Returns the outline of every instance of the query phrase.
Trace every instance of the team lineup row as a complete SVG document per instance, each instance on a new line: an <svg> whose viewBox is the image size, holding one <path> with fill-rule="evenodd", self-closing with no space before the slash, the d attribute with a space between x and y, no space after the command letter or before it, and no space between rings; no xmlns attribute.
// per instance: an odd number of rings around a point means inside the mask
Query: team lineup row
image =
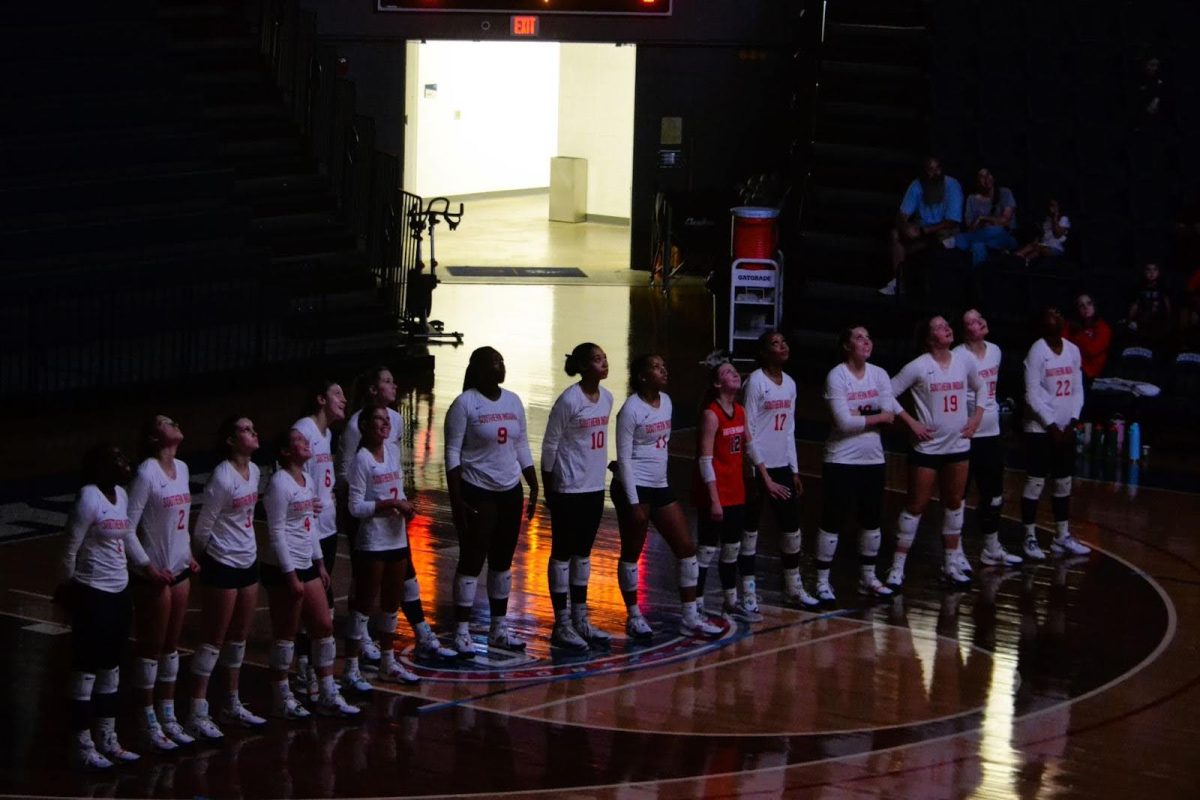
<svg viewBox="0 0 1200 800"><path fill-rule="evenodd" d="M420 679L394 657L396 618L402 610L413 631L417 659L472 658L477 651L469 626L480 574L488 565L489 646L511 651L526 647L506 622L512 564L523 517L531 518L542 486L551 517L552 539L547 578L555 619L550 644L573 652L606 647L612 637L589 619L590 554L600 523L609 471L620 536L617 582L627 609L626 636L635 643L654 635L637 601L638 563L651 521L677 558L682 635L702 638L722 632L702 606L706 573L716 558L726 614L752 623L761 620L755 582L759 502L770 507L779 533L785 603L807 609L837 601L828 575L848 513L858 518L861 593L882 598L903 590L906 556L936 485L943 510L944 580L954 588L970 586L971 566L962 552L963 502L969 473L978 482L982 564L1012 566L1023 561L998 542L1003 466L996 389L1001 353L987 338L987 322L973 309L962 318L964 342L956 348L948 321L934 316L920 330L925 352L892 377L869 362L873 345L864 327L847 328L839 339L843 360L827 374L825 396L834 424L825 446L822 513L815 543L816 585L811 594L801 582L800 482L795 439L796 385L783 369L790 355L784 335L768 331L759 340L759 367L745 381L728 361L713 365L702 405L691 498L698 511L695 539L666 477L673 416L665 362L654 354L632 359L630 393L615 419L617 461L609 465L607 439L614 397L601 383L608 375L607 355L597 344L581 343L566 357L566 373L580 379L557 397L542 443L540 480L530 451L522 402L506 389L503 356L488 346L472 352L462 389L445 416L445 476L460 553L453 581L455 628L448 648L426 622L405 531L416 510L404 492L396 387L390 371L379 367L360 377L356 412L346 421L347 402L340 385L325 381L309 394L310 411L276 441L277 465L262 495L268 535L260 548L253 527L261 474L250 458L260 445L251 419L235 415L223 423L218 437L226 458L213 470L193 527L188 467L175 456L184 436L171 418L157 415L143 430L144 458L126 494L130 465L117 448L98 444L84 456L85 483L70 521L59 597L71 612L73 657L71 687L75 763L100 769L139 758L120 745L115 729L121 650L132 626L136 632L135 686L142 709L141 742L163 753L198 739L220 740L221 724L254 727L266 722L240 702L238 682L260 582L268 594L273 641L269 661L274 716L295 720L311 714L287 683L297 649L300 688L319 714L352 717L360 712L341 692L369 693L364 666L376 662L379 681L414 683ZM1025 430L1030 456L1022 503L1025 559L1045 559L1032 525L1047 476L1053 480L1054 554L1087 554L1068 528L1074 424L1083 405L1079 351L1061 337L1061 317L1047 309L1041 334L1025 358ZM897 522L893 561L884 578L877 576L885 461L879 430L899 418L912 433L907 500ZM345 630L343 680L336 681L330 579L340 526L351 540L353 579ZM191 660L191 712L183 723L175 715L178 642L194 576L200 597L201 641ZM209 678L219 663L227 674L227 692L214 721L207 700ZM334 459L332 427L343 421L338 458ZM910 391L912 415L896 400Z"/></svg>

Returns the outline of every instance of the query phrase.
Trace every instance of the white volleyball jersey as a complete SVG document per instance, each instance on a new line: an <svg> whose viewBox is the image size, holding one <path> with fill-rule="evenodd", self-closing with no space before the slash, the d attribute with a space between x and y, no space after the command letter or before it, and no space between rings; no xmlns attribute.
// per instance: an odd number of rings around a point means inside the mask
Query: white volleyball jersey
<svg viewBox="0 0 1200 800"><path fill-rule="evenodd" d="M525 413L520 399L512 392L502 389L499 399L493 401L474 389L468 389L455 399L447 413L444 425L445 437L445 464L447 471L461 466L462 479L475 486L489 491L506 491L518 484L523 470L534 465L528 441Z"/></svg>
<svg viewBox="0 0 1200 800"><path fill-rule="evenodd" d="M332 451L332 432L328 429L322 435L312 417L304 417L291 426L302 433L309 440L311 456L304 466L305 473L309 476L314 495L321 505L321 510L315 517L318 535L322 539L337 533L336 520L336 509L333 497L333 488L335 479Z"/></svg>
<svg viewBox="0 0 1200 800"><path fill-rule="evenodd" d="M398 549L407 546L406 523L402 516L374 516L377 501L392 499L407 499L404 492L400 449L389 441L384 446L384 460L380 463L369 450L364 448L358 450L349 472L348 483L349 510L353 517L362 520L355 538L355 550L378 551Z"/></svg>
<svg viewBox="0 0 1200 800"><path fill-rule="evenodd" d="M1026 432L1043 432L1052 424L1064 430L1071 421L1079 418L1084 402L1083 378L1080 352L1075 343L1062 339L1062 352L1056 355L1044 339L1039 339L1031 346L1024 363L1024 370L1026 411L1023 427Z"/></svg>
<svg viewBox="0 0 1200 800"><path fill-rule="evenodd" d="M362 410L353 414L340 434L338 442L338 453L335 465L335 475L337 483L343 484L348 480L349 472L361 443L361 436L358 425ZM391 408L387 408L391 429L391 436L390 441L400 448L403 454L403 419L399 412Z"/></svg>
<svg viewBox="0 0 1200 800"><path fill-rule="evenodd" d="M275 566L285 573L311 567L314 561L323 558L313 510L314 494L311 477L306 474L304 485L299 484L285 469L279 469L271 476L263 501L267 517L269 546L263 549L261 559L264 563Z"/></svg>
<svg viewBox="0 0 1200 800"><path fill-rule="evenodd" d="M579 493L603 491L605 483L608 460L607 432L613 404L613 394L603 387L599 387L599 398L595 403L590 400L577 382L561 393L551 409L541 451L541 470L554 474L556 491L564 493Z"/></svg>
<svg viewBox="0 0 1200 800"><path fill-rule="evenodd" d="M884 452L879 431L866 425L866 417L884 410L892 411L893 397L890 379L884 370L872 364L866 364L863 379L856 378L847 365L843 363L834 367L827 375L824 396L829 407L833 422L824 450L824 461L828 463L865 465L885 463Z"/></svg>
<svg viewBox="0 0 1200 800"><path fill-rule="evenodd" d="M638 503L636 487L663 488L668 486L669 443L672 429L672 404L668 394L660 393L658 407L652 406L635 394L628 396L617 415L616 426L616 442L617 458L622 484L631 503Z"/></svg>
<svg viewBox="0 0 1200 800"><path fill-rule="evenodd" d="M933 439L915 442L914 450L931 456L965 452L970 449L970 440L962 436L961 432L968 422L967 394L970 389L981 391L983 387L977 372L969 367L965 358L951 350L949 364L944 370L930 353L925 353L908 363L892 380L893 410L897 412L902 410L897 398L911 388L917 419L933 431Z"/></svg>
<svg viewBox="0 0 1200 800"><path fill-rule="evenodd" d="M984 389L978 393L973 390L968 391L968 413L973 414L977 404L984 407L984 415L974 438L994 437L1000 435L999 405L997 398L997 387L1002 355L1000 348L989 342L985 342L985 355L980 359L965 344L960 345L953 350L965 358L966 363L976 370Z"/></svg>
<svg viewBox="0 0 1200 800"><path fill-rule="evenodd" d="M191 560L189 524L191 505L189 470L184 462L174 458L175 479L168 478L157 459L150 458L142 462L133 481L129 494L128 516L131 526L139 532L139 538L153 565L178 575L189 567Z"/></svg>
<svg viewBox="0 0 1200 800"><path fill-rule="evenodd" d="M146 566L150 561L128 520L128 496L122 487L115 487L116 502L111 502L96 485L86 485L81 490L68 522L66 547L63 562L64 578L71 579L98 590L113 593L121 592L128 584L128 565Z"/></svg>
<svg viewBox="0 0 1200 800"><path fill-rule="evenodd" d="M257 557L257 547L254 524L254 514L259 494L260 468L252 462L248 464L248 477L244 478L230 461L224 460L215 467L205 487L201 509L198 515L194 533L196 553L207 553L213 560L230 567L244 569L253 566Z"/></svg>
<svg viewBox="0 0 1200 800"><path fill-rule="evenodd" d="M798 472L795 438L795 411L797 394L796 385L790 376L783 372L781 384L777 384L766 375L762 369L756 369L745 381L743 393L747 424L751 434L754 450L767 469L787 467L793 472Z"/></svg>

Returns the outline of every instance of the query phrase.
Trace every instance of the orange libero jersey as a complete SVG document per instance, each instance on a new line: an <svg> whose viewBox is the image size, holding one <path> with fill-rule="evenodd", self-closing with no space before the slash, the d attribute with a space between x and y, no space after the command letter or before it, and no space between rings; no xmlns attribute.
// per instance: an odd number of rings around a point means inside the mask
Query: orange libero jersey
<svg viewBox="0 0 1200 800"><path fill-rule="evenodd" d="M717 480L717 490L722 506L737 506L745 503L745 487L743 475L743 456L746 433L745 411L741 404L734 403L732 415L727 414L715 400L703 410L714 412L719 423L713 442L713 467ZM708 491L699 473L698 464L694 471L693 488L693 502L700 507L707 507L709 503Z"/></svg>

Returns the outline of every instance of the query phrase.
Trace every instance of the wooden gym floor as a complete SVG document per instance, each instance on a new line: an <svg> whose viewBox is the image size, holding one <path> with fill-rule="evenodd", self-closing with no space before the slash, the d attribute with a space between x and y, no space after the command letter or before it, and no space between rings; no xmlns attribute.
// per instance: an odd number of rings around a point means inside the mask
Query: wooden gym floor
<svg viewBox="0 0 1200 800"><path fill-rule="evenodd" d="M1200 495L1154 488L1153 463L1143 469L1141 486L1078 480L1073 512L1075 533L1097 549L1090 557L1007 572L979 572L971 592L947 594L936 581L938 511L928 514L911 558L907 594L891 602L867 606L854 593L853 539L847 536L834 568L837 607L815 614L781 608L775 531L764 523L759 572L767 619L756 626L728 623L721 639L702 643L677 637L674 564L660 539L652 535L642 562L641 596L658 633L648 648L627 648L615 575L618 534L610 507L596 545L590 599L594 620L615 634L612 650L576 660L559 660L547 645L552 614L545 590L550 524L543 508L524 530L515 565L511 615L530 644L525 654L491 651L473 664L411 662L426 679L418 688L380 686L360 722L271 723L261 732L228 731L228 742L94 776L68 770L65 690L69 638L49 602L63 516L72 499L71 473L85 444L104 435L130 445L141 418L159 407L150 397L111 409L17 420L9 443L30 459L7 459L0 499L0 650L0 793L5 796L214 797L420 796L662 798L723 797L1200 797L1200 560L1197 542ZM403 392L401 407L410 428L410 474L421 515L410 530L427 612L442 634L451 628L451 575L458 555L443 487L441 424L471 349L489 343L506 356L510 387L525 399L535 459L550 404L569 380L561 371L562 356L578 341L597 340L611 356L610 390L623 398L628 355L648 348L668 355L677 409L694 408L710 339L708 295L685 281L666 299L641 287L583 282L552 286L445 284L435 297L435 315L466 334L466 347L436 349L436 373ZM214 459L206 444L218 418L240 406L268 435L294 419L301 389L283 385L249 393L226 387L160 409L180 420L189 439L180 455L192 465L195 498ZM264 608L252 636L242 695L259 712L269 706L264 664L269 635ZM805 532L815 531L820 505L820 443L801 441ZM672 485L684 496L695 445L686 429L672 439ZM904 481L902 460L892 457L883 564ZM1009 473L1003 537L1015 543L1021 473ZM339 558L334 580L341 615L349 578L348 562ZM134 710L127 697L120 729L135 740ZM966 548L973 559L980 545L968 513ZM486 630L486 601L476 609L480 647ZM720 605L716 574L709 575L709 608ZM808 408L819 407L817 387L801 387ZM195 642L194 612L185 634L185 649ZM400 621L401 646L412 644L407 625ZM178 694L187 697L187 655Z"/></svg>

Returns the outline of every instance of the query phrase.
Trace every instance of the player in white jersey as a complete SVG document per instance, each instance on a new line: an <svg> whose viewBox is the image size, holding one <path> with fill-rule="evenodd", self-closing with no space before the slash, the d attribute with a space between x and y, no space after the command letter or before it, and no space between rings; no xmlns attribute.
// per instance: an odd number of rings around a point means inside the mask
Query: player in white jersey
<svg viewBox="0 0 1200 800"><path fill-rule="evenodd" d="M258 600L259 576L254 516L259 497L260 469L250 459L259 447L259 439L251 419L237 414L224 419L218 430L217 450L225 457L213 470L205 489L193 536L193 548L199 564L201 642L191 661L192 688L190 717L184 727L189 737L217 741L224 736L210 716L207 693L210 677L218 662L227 672L227 696L219 716L227 724L253 728L263 725L266 719L251 712L240 700L240 671ZM160 710L165 730L174 710L165 705ZM159 666L177 673L179 662Z"/></svg>
<svg viewBox="0 0 1200 800"><path fill-rule="evenodd" d="M954 332L943 316L934 316L918 325L918 338L927 351L911 361L892 379L893 411L911 430L914 440L913 450L909 453L908 490L905 507L898 518L896 549L886 583L896 593L902 588L907 554L916 535L920 520L937 485L943 510L942 536L944 547L943 577L952 588L968 588L970 580L959 567L956 555L963 524L963 501L969 465L970 442L984 416L982 405L969 414L967 403L968 391L979 393L985 390L977 371L970 367L965 357L952 351ZM916 413L914 418L898 402L899 396L910 389Z"/></svg>
<svg viewBox="0 0 1200 800"><path fill-rule="evenodd" d="M618 571L618 584L627 608L626 632L630 639L642 642L649 641L654 633L638 605L638 564L651 520L678 560L679 594L683 608L680 630L684 636L718 636L723 630L701 615L696 599L699 570L696 547L689 533L685 516L668 483L669 444L672 427L672 403L665 391L669 371L659 355L646 354L635 357L630 365L630 394L618 413L616 426L617 476L611 484L611 495L617 512L621 543Z"/></svg>
<svg viewBox="0 0 1200 800"><path fill-rule="evenodd" d="M356 533L352 558L356 562L353 600L347 632L344 685L362 692L365 681L359 671L358 658L366 630L379 638L382 653L377 677L383 681L415 684L421 679L396 661L394 646L396 618L403 600L407 567L411 560L406 523L415 518L415 508L405 495L400 450L392 441L388 408L376 407L365 409L355 417L360 446L348 473L348 510L361 524Z"/></svg>
<svg viewBox="0 0 1200 800"><path fill-rule="evenodd" d="M770 506L779 532L784 584L784 601L789 605L811 609L819 606L819 601L806 591L800 576L802 534L800 520L799 498L803 493L803 484L799 475L795 441L796 388L794 380L783 370L791 353L783 333L768 330L758 338L757 358L760 366L745 380L743 394L747 425L754 443L748 453L756 475L755 491L749 493L739 557L739 570L742 576L743 604L757 610L756 573L756 556L759 524L764 501Z"/></svg>
<svg viewBox="0 0 1200 800"><path fill-rule="evenodd" d="M964 342L955 349L977 372L984 387L983 392L968 392L968 409L972 410L979 405L984 409L982 421L970 443L969 477L974 479L978 493L976 516L980 532L984 538L984 546L980 555L980 563L989 566L1011 567L1020 565L1023 559L1006 551L999 541L998 533L1003 501L1004 455L999 416L997 392L1002 354L1000 348L987 340L989 330L987 321L977 309L969 309L962 316ZM962 552L961 543L956 558L962 571L970 576L970 566Z"/></svg>
<svg viewBox="0 0 1200 800"><path fill-rule="evenodd" d="M127 577L131 566L162 587L174 577L151 562L128 520L128 497L120 485L130 478L129 463L119 449L109 444L99 444L88 449L83 462L84 482L68 523L60 584L54 598L66 606L71 618L72 636L71 711L73 738L71 756L73 765L87 769L103 769L138 760L138 755L124 749L118 741L114 725L119 708L117 695L121 654L130 629L132 613Z"/></svg>
<svg viewBox="0 0 1200 800"><path fill-rule="evenodd" d="M551 408L541 452L542 482L551 517L552 542L548 565L548 583L555 620L550 642L557 647L582 651L591 646L608 646L612 636L591 623L586 601L591 568L590 555L603 512L608 446L607 437L613 402L612 394L599 383L608 376L608 361L604 350L594 343L586 342L578 345L567 355L564 370L568 376L580 375L580 380L562 392Z"/></svg>
<svg viewBox="0 0 1200 800"><path fill-rule="evenodd" d="M1053 479L1052 509L1057 531L1050 547L1055 555L1081 556L1090 553L1090 548L1078 541L1070 532L1069 519L1074 453L1073 432L1084 403L1084 379L1079 348L1062 337L1064 321L1056 308L1047 308L1042 315L1042 336L1031 346L1024 363L1025 399L1024 429L1027 446L1027 470L1021 506L1021 514L1025 532L1024 554L1029 560L1044 561L1045 555L1037 541L1035 523L1037 507L1048 475Z"/></svg>
<svg viewBox="0 0 1200 800"><path fill-rule="evenodd" d="M825 445L822 470L823 504L817 546L817 597L825 603L836 599L828 577L847 512L854 510L859 526L860 593L872 597L888 597L893 592L876 577L875 564L882 537L880 528L886 468L880 428L890 425L894 418L891 382L885 370L867 362L873 353L873 343L865 327L857 326L843 330L838 340L844 361L831 369L826 378L824 395L833 423Z"/></svg>
<svg viewBox="0 0 1200 800"><path fill-rule="evenodd" d="M453 645L460 656L468 659L476 654L469 625L479 575L485 563L488 567L488 593L491 618L488 645L506 650L523 650L526 644L509 629L506 615L512 580L511 566L520 532L524 496L520 483L523 476L529 487L529 501L525 508L525 519L531 519L536 509L538 480L527 438L527 429L524 408L518 396L501 388L506 373L502 355L490 346L473 350L466 368L462 393L452 403L444 422L446 480L454 524L461 545L454 584L456 631Z"/></svg>
<svg viewBox="0 0 1200 800"><path fill-rule="evenodd" d="M292 720L307 718L310 714L293 696L287 681L294 654L296 634L302 618L311 638L312 667L319 685L316 710L321 715L348 717L356 716L361 710L343 700L333 676L336 647L332 626L332 617L326 596L329 580L319 536L317 488L305 467L311 456L309 440L301 429L294 427L280 436L276 444L279 467L271 477L263 502L268 524L268 545L261 554L260 579L267 590L274 642L269 659L274 705L273 716Z"/></svg>
<svg viewBox="0 0 1200 800"><path fill-rule="evenodd" d="M331 575L335 567L338 541L337 536L337 511L334 496L335 470L332 448L332 426L345 420L346 402L343 390L337 382L322 379L312 386L308 392L305 411L306 415L293 424L293 428L300 431L308 441L312 455L303 467L310 478L315 497L314 518L321 547L323 561ZM315 702L319 694L316 678L309 668L310 641L305 629L301 628L296 644L300 652L297 662L297 681L310 699ZM331 581L325 584L327 602L331 615L334 607L334 599Z"/></svg>
<svg viewBox="0 0 1200 800"><path fill-rule="evenodd" d="M142 445L146 458L139 466L129 493L128 518L154 565L173 576L171 584L165 587L153 582L133 579L137 654L135 686L141 694L143 744L153 751L171 752L191 738L176 726L170 726L174 734L183 734L179 743L163 730L155 710L156 688L160 704L174 704L178 657L177 645L188 606L191 574L199 568L191 554L189 524L191 501L189 471L186 464L175 457L184 437L178 423L165 415L156 415L148 421L142 433Z"/></svg>

